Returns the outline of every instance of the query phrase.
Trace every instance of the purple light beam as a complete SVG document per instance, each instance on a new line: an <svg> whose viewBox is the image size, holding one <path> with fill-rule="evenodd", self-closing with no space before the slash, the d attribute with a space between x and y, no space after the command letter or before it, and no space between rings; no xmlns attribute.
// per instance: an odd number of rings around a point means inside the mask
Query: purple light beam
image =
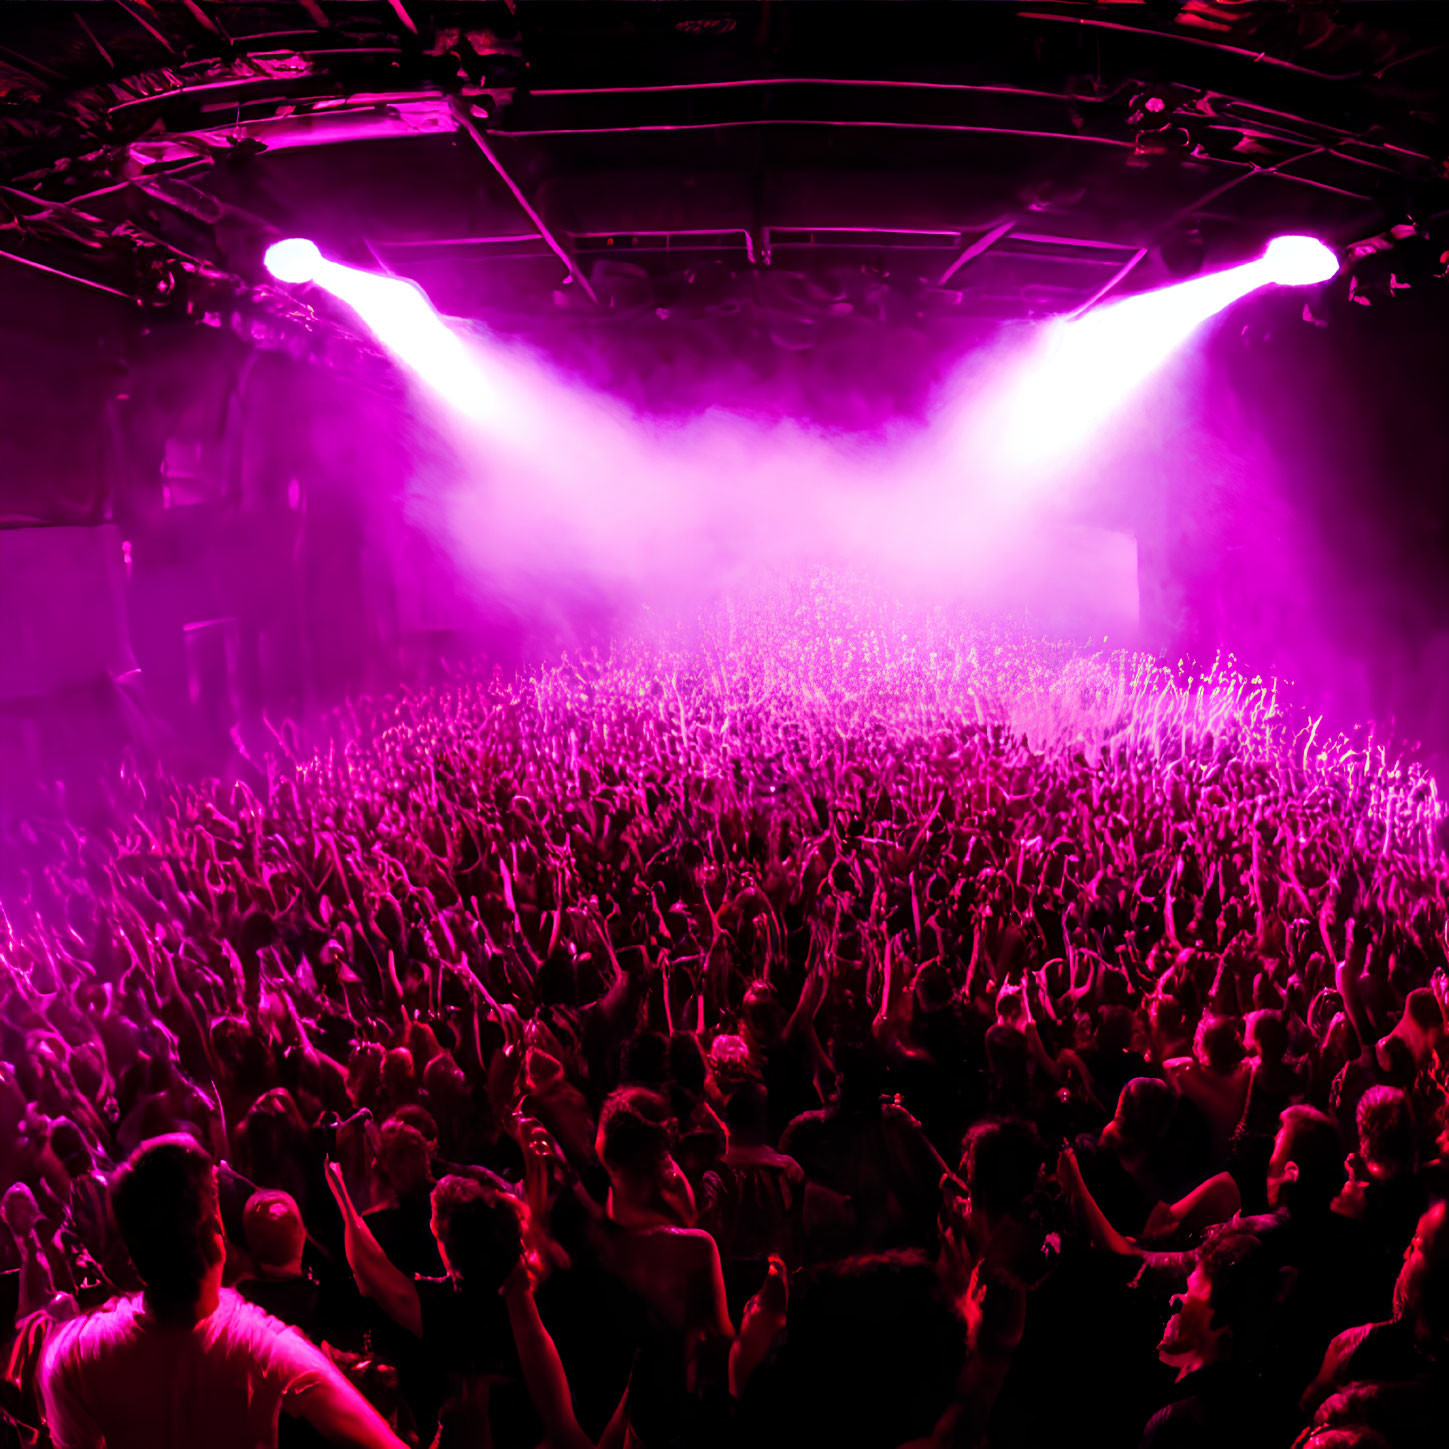
<svg viewBox="0 0 1449 1449"><path fill-rule="evenodd" d="M1010 387L1000 425L1000 457L1008 469L1035 473L1071 457L1205 321L1265 285L1309 286L1329 279L1339 270L1339 257L1323 243L1305 235L1275 238L1257 260L1104 306L1077 319L1052 325Z"/></svg>
<svg viewBox="0 0 1449 1449"><path fill-rule="evenodd" d="M294 286L313 282L351 307L383 346L462 416L480 422L490 417L498 404L497 395L475 349L470 348L447 324L420 289L408 281L346 266L324 258L313 242L294 237L272 244L264 255L265 266L277 280Z"/></svg>

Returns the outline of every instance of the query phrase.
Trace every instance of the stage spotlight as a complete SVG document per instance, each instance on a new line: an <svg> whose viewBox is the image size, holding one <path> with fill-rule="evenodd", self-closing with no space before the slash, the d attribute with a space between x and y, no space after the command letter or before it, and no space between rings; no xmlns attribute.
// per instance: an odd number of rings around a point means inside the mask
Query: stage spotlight
<svg viewBox="0 0 1449 1449"><path fill-rule="evenodd" d="M1271 282L1284 286L1312 285L1326 281L1336 275L1340 267L1340 261L1336 253L1322 242L1309 236L1287 235L1273 239L1268 245L1262 259Z"/></svg>
<svg viewBox="0 0 1449 1449"><path fill-rule="evenodd" d="M1339 259L1329 247L1312 237L1284 236L1271 241L1260 259L1115 302L1068 321L1055 323L1023 362L1020 375L1011 383L1001 424L1000 459L1010 469L1033 471L1063 460L1088 440L1201 325L1242 298L1265 285L1302 286L1326 281L1339 271Z"/></svg>
<svg viewBox="0 0 1449 1449"><path fill-rule="evenodd" d="M302 284L314 281L323 261L319 250L313 242L300 238L290 238L275 243L268 248L263 258L268 271L278 280L290 284Z"/></svg>
<svg viewBox="0 0 1449 1449"><path fill-rule="evenodd" d="M477 357L434 309L423 291L408 280L350 267L324 258L312 241L296 238L276 242L265 252L264 263L276 279L291 284L315 283L352 308L386 349L466 417L480 417L493 411L496 401Z"/></svg>

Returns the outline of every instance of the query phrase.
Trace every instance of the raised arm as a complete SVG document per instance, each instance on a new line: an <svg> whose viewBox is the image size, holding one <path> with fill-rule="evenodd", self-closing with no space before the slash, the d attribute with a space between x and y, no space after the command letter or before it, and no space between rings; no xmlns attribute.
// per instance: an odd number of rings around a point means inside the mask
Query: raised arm
<svg viewBox="0 0 1449 1449"><path fill-rule="evenodd" d="M45 1307L55 1296L55 1285L50 1264L37 1231L40 1215L34 1196L24 1183L15 1183L8 1190L0 1207L0 1213L14 1240L21 1260L18 1317L22 1317Z"/></svg>
<svg viewBox="0 0 1449 1449"><path fill-rule="evenodd" d="M1101 1250L1131 1258L1143 1257L1142 1249L1115 1229L1097 1203L1085 1181L1073 1150L1069 1147L1063 1149L1059 1157L1057 1171L1058 1179L1067 1198L1076 1205L1089 1238Z"/></svg>
<svg viewBox="0 0 1449 1449"><path fill-rule="evenodd" d="M1358 1037L1360 1051L1371 1051L1375 1042L1375 1034L1362 998L1360 979L1367 946L1367 930L1357 930L1354 918L1350 916L1345 924L1345 949L1341 960L1335 956L1335 984L1343 1001L1346 1014ZM1324 923L1323 934L1327 943L1330 934Z"/></svg>
<svg viewBox="0 0 1449 1449"><path fill-rule="evenodd" d="M421 1302L414 1282L391 1262L351 1200L339 1163L327 1162L326 1177L343 1219L345 1253L360 1292L377 1303L398 1324L416 1337L422 1337Z"/></svg>
<svg viewBox="0 0 1449 1449"><path fill-rule="evenodd" d="M501 1290L507 1309L517 1352L530 1398L544 1426L546 1442L553 1449L592 1449L592 1442L580 1427L575 1416L567 1377L555 1344L539 1314L526 1264L522 1260Z"/></svg>
<svg viewBox="0 0 1449 1449"><path fill-rule="evenodd" d="M404 1449L403 1443L359 1392L335 1370L318 1376L303 1389L284 1400L284 1410L290 1415L303 1419L331 1443L355 1449Z"/></svg>
<svg viewBox="0 0 1449 1449"><path fill-rule="evenodd" d="M822 964L817 961L808 974L795 1009L788 1021L784 1031L786 1037L793 1037L813 1027L815 1017L825 997L828 984L828 979Z"/></svg>
<svg viewBox="0 0 1449 1449"><path fill-rule="evenodd" d="M749 1380L786 1326L789 1290L788 1273L783 1259L773 1255L769 1259L765 1283L744 1309L739 1335L731 1346L728 1371L730 1394L736 1398L742 1397Z"/></svg>

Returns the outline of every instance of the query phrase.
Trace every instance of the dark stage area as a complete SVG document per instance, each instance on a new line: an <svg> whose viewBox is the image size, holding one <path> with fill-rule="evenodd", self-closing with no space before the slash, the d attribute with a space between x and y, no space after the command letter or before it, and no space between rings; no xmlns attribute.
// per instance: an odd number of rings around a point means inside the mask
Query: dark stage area
<svg viewBox="0 0 1449 1449"><path fill-rule="evenodd" d="M1449 419L1449 8L1340 0L812 0L94 0L0 6L0 1449L353 1445L377 1449L700 1449L817 1444L852 1449L1437 1449L1449 1418Z"/></svg>

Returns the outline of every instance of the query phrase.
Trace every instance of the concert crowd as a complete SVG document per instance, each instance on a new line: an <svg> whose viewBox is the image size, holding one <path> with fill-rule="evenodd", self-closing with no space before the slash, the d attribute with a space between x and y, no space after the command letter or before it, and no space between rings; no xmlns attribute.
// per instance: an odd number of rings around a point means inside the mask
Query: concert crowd
<svg viewBox="0 0 1449 1449"><path fill-rule="evenodd" d="M304 1444L523 1446L1066 1446L1400 1449L1442 1444L1449 1411L1448 876L1435 834L1397 823L1365 781L1223 731L1132 733L1089 745L1041 744L970 712L788 705L595 664L524 682L472 678L355 702L306 740L290 723L220 777L194 779L130 759L97 800L73 801L58 787L0 839L0 1242L5 1328L4 1443L58 1447Z"/></svg>

